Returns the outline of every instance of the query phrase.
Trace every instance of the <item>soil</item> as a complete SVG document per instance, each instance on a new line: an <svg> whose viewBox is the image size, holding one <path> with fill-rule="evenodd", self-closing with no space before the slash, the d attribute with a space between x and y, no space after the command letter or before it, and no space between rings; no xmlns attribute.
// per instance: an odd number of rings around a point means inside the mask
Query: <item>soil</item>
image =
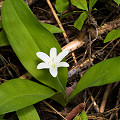
<svg viewBox="0 0 120 120"><path fill-rule="evenodd" d="M102 27L105 23L108 24L109 22L115 24L114 22L116 19L120 19L120 8L115 2L107 0L98 0L94 7L98 9L94 11L91 13L93 17L86 20L84 25L82 29L85 33L85 34L82 40L86 43L73 51L77 62L73 59L72 53L69 54L66 58L67 61L70 65L68 72L68 73L73 69L75 70L80 65L86 61L88 59L93 59L93 61L92 62L88 62L82 66L81 70L77 69L79 70L73 75L68 77L68 81L67 86L68 87L72 86L74 82L78 82L83 75L89 68L98 63L106 59L115 57L120 56L120 48L119 39L106 43L103 42L109 30L104 31L103 33L97 36L97 38L94 37L93 32ZM111 93L109 93L105 107L104 112L100 113L98 110L100 107L103 100L103 96L105 93L106 89L109 85L105 85L96 87L88 88L79 93L66 107L61 106L61 105L54 101L50 99L45 100L48 104L46 104L42 101L34 105L36 109L37 110L41 120L63 120L63 118L57 113L55 112L58 111L64 117L75 107L79 104L85 102L86 104L85 110L89 120L94 120L92 119L101 120L116 120L120 119L120 83L116 82L117 83L108 84L111 85L111 90L108 91ZM1 84L12 78L20 77L22 75L27 72L18 59L14 52L10 46L5 46L0 48L0 62L0 82ZM55 19L51 10L46 1L47 0L30 0L29 6L38 20L41 22L48 23L54 25L58 27L58 24ZM61 21L63 28L64 28L69 40L69 42L73 41L76 37L78 40L81 34L81 31L80 31L74 27L74 23L81 13L82 12L77 12L69 16L65 17L61 19ZM61 47L61 48L68 44L67 43L62 33L56 34L54 34L54 35L58 41ZM62 15L75 11L79 11L79 9L74 6L70 3L67 9ZM10 120L10 117L14 115L16 113L12 113L5 115L6 119ZM55 0L51 0L51 2L54 8L55 8ZM116 30L120 28L119 24L116 28ZM60 14L55 10L58 16L59 14L60 17ZM52 108L53 106L56 110L57 111L54 110ZM95 40L92 44L90 43L94 40ZM52 107L48 106L49 103ZM9 67L9 72L8 70Z"/></svg>

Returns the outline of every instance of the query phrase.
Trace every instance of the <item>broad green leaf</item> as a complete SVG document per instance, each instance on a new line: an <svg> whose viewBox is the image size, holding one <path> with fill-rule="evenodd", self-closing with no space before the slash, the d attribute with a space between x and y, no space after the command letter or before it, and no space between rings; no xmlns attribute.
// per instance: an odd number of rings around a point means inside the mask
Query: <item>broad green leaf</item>
<svg viewBox="0 0 120 120"><path fill-rule="evenodd" d="M78 83L76 87L73 92L69 98L69 100L72 98L78 93L84 89L89 87L98 86L104 85L106 84L115 82L120 80L120 57L116 57L114 58L108 59L101 62L95 65L88 70L83 76Z"/></svg>
<svg viewBox="0 0 120 120"><path fill-rule="evenodd" d="M78 8L84 10L88 11L87 2L86 0L71 0L71 3Z"/></svg>
<svg viewBox="0 0 120 120"><path fill-rule="evenodd" d="M20 109L21 109L36 103L50 97L54 95L56 93L53 90L47 87L31 81L30 80L22 79L14 79L10 80L6 82L1 85L0 86L0 103L1 101L0 108L0 115L6 113L19 110Z"/></svg>
<svg viewBox="0 0 120 120"><path fill-rule="evenodd" d="M120 0L114 0L118 5L119 7L120 1Z"/></svg>
<svg viewBox="0 0 120 120"><path fill-rule="evenodd" d="M19 119L20 120L40 120L39 116L36 110L32 104L31 106L29 106L20 110L19 110L16 112Z"/></svg>
<svg viewBox="0 0 120 120"><path fill-rule="evenodd" d="M63 31L59 28L53 25L48 24L44 23L41 23L44 27L52 33L62 33ZM0 31L0 46L4 46L9 45L9 44L5 31L3 29ZM2 26L0 27L2 28Z"/></svg>
<svg viewBox="0 0 120 120"><path fill-rule="evenodd" d="M0 120L3 120L4 114L2 115L0 115Z"/></svg>
<svg viewBox="0 0 120 120"><path fill-rule="evenodd" d="M54 36L53 36L51 32L44 28L35 17L27 5L23 0L5 0L2 6L1 10L2 24L5 31L10 44L12 47L17 56L21 62L28 71L34 77L41 82L59 91L62 91L61 88L56 79L51 76L48 69L44 69L40 70L37 69L37 65L41 62L43 61L36 56L36 52L40 52L38 51L44 52L47 54L49 54L49 52L52 47L56 47L58 51L58 53L61 52L61 48ZM66 87L67 77L67 68L59 68L58 75L59 79L60 79L62 84L64 88Z"/></svg>
<svg viewBox="0 0 120 120"><path fill-rule="evenodd" d="M3 46L9 45L9 43L6 35L4 30L2 29L0 32L0 47Z"/></svg>
<svg viewBox="0 0 120 120"><path fill-rule="evenodd" d="M120 37L120 29L116 30L113 30L108 33L104 41L104 43L108 42L112 40L114 40Z"/></svg>
<svg viewBox="0 0 120 120"><path fill-rule="evenodd" d="M41 23L46 29L52 33L62 33L63 31L59 28L53 25L44 23Z"/></svg>
<svg viewBox="0 0 120 120"><path fill-rule="evenodd" d="M80 115L75 118L75 120L88 120L87 116L84 110L83 110Z"/></svg>
<svg viewBox="0 0 120 120"><path fill-rule="evenodd" d="M86 12L85 12L81 13L81 14L78 19L74 22L74 27L78 29L79 30L81 30L85 20L87 19L88 15Z"/></svg>
<svg viewBox="0 0 120 120"><path fill-rule="evenodd" d="M2 28L2 25L0 20L0 28Z"/></svg>
<svg viewBox="0 0 120 120"><path fill-rule="evenodd" d="M97 1L98 0L89 0L89 10L94 6Z"/></svg>
<svg viewBox="0 0 120 120"><path fill-rule="evenodd" d="M68 0L56 0L56 2L55 6L56 10L60 13L64 12L67 8L69 4Z"/></svg>

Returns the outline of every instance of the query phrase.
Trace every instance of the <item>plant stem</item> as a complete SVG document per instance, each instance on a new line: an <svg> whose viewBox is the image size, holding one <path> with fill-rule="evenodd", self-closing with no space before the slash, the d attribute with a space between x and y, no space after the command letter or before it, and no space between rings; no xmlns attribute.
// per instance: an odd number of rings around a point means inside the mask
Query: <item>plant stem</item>
<svg viewBox="0 0 120 120"><path fill-rule="evenodd" d="M60 81L58 76L57 75L57 80L61 88L63 95L64 93L65 101L67 100L66 92L62 84L61 85L61 81Z"/></svg>

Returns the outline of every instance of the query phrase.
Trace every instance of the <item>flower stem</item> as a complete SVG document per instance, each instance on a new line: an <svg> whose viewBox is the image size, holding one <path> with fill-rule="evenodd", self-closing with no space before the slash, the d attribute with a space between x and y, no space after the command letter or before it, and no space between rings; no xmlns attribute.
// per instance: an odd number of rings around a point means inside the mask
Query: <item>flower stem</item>
<svg viewBox="0 0 120 120"><path fill-rule="evenodd" d="M65 102L67 99L66 92L62 84L61 85L61 81L60 81L58 76L57 75L57 80L60 86L65 98Z"/></svg>

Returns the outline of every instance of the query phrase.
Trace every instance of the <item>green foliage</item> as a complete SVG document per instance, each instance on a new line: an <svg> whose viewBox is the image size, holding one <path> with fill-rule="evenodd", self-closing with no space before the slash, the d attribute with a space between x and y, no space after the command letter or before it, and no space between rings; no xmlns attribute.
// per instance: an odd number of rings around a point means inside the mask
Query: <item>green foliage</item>
<svg viewBox="0 0 120 120"><path fill-rule="evenodd" d="M87 1L85 0L71 0L71 3L78 8L84 10L83 12L82 10L82 12L78 19L75 21L74 26L76 28L79 30L81 30L85 20L89 17L88 16L91 12L92 8L95 4L97 1L98 0L89 0L89 11L87 5ZM85 12L84 13L84 11L85 11Z"/></svg>
<svg viewBox="0 0 120 120"><path fill-rule="evenodd" d="M1 11L2 23L4 31L4 37L8 38L8 40L13 49L21 62L31 75L39 81L48 86L41 85L37 83L27 80L18 79L14 79L0 85L0 98L1 102L0 107L0 115L8 112L17 111L18 118L22 120L24 119L26 120L30 118L35 119L39 119L36 111L33 106L29 106L47 98L51 98L51 99L55 100L64 106L65 106L66 102L68 103L75 95L84 89L88 87L98 86L114 82L120 80L120 57L109 59L101 62L92 67L86 72L78 83L75 89L67 101L66 96L67 95L63 92L66 88L67 76L67 68L60 68L58 73L59 81L57 78L53 78L46 69L42 70L38 70L37 67L38 63L43 62L36 56L36 52L44 52L49 55L49 52L52 47L56 47L59 53L61 52L61 48L55 38L52 34L56 31L63 32L59 29L55 28L49 29L53 26L44 24L40 24L23 0L5 0L2 7ZM89 12L87 6L87 0L71 0L72 3L79 8L86 11L81 13L80 17L78 18L74 24L74 26L80 30L84 22L87 18ZM120 37L120 30L113 30L108 35L104 41L107 42L116 38ZM89 0L89 11L93 7L97 0ZM87 118L85 112L83 111L79 117L80 119ZM56 94L51 88L53 88L57 90ZM29 117L32 115L38 118Z"/></svg>
<svg viewBox="0 0 120 120"><path fill-rule="evenodd" d="M89 0L89 10L91 10L91 9L95 4L97 1L98 0Z"/></svg>
<svg viewBox="0 0 120 120"><path fill-rule="evenodd" d="M44 23L41 23L46 29L52 33L62 33L63 31L59 28L53 25Z"/></svg>
<svg viewBox="0 0 120 120"><path fill-rule="evenodd" d="M75 120L88 120L87 116L84 110L83 110L80 115L75 118Z"/></svg>
<svg viewBox="0 0 120 120"><path fill-rule="evenodd" d="M3 120L4 114L2 115L0 115L0 120Z"/></svg>
<svg viewBox="0 0 120 120"><path fill-rule="evenodd" d="M56 2L55 6L56 10L60 13L64 12L67 8L69 4L68 0L56 0Z"/></svg>
<svg viewBox="0 0 120 120"><path fill-rule="evenodd" d="M69 98L69 100L72 98L78 93L84 89L89 87L98 86L104 85L110 83L112 83L120 80L120 57L118 57L114 58L108 59L97 64L90 68L83 76L78 83L76 87L73 92Z"/></svg>
<svg viewBox="0 0 120 120"><path fill-rule="evenodd" d="M47 53L45 54L49 54L49 52L52 47L56 47L59 53L60 51L61 53L61 48L58 43L54 36L48 30L43 27L35 17L27 5L23 0L5 0L2 6L1 10L2 24L5 31L10 44L15 52L17 56L21 62L28 71L34 77L41 82L55 89L60 92L62 91L61 88L60 84L58 83L57 78L53 78L49 73L49 71L45 69L39 70L37 68L38 63L43 62L36 56L36 52L40 52L41 51ZM67 68L59 68L58 76L61 82L64 89L65 89L67 80Z"/></svg>
<svg viewBox="0 0 120 120"><path fill-rule="evenodd" d="M5 32L2 26L1 20L0 22L0 47L4 46L9 45L9 43Z"/></svg>
<svg viewBox="0 0 120 120"><path fill-rule="evenodd" d="M71 3L78 8L83 10L88 11L87 2L86 0L71 0Z"/></svg>
<svg viewBox="0 0 120 120"><path fill-rule="evenodd" d="M3 29L1 24L0 23L0 27L2 30L0 32L0 47L4 46L9 45L9 43L5 32L4 29ZM48 24L44 23L41 23L44 27L52 33L62 33L63 31L59 28L53 25Z"/></svg>
<svg viewBox="0 0 120 120"><path fill-rule="evenodd" d="M0 20L0 28L2 28L2 25Z"/></svg>
<svg viewBox="0 0 120 120"><path fill-rule="evenodd" d="M113 30L108 33L104 41L104 43L108 42L112 40L114 40L120 37L120 29L116 30Z"/></svg>
<svg viewBox="0 0 120 120"><path fill-rule="evenodd" d="M78 19L74 22L74 27L75 27L79 30L81 30L82 26L83 26L84 22L87 18L88 16L87 12L83 12L83 14L82 12Z"/></svg>
<svg viewBox="0 0 120 120"><path fill-rule="evenodd" d="M14 79L10 80L6 82L1 85L0 86L0 102L1 100L0 109L0 115L2 115L2 114L14 111L16 111L20 109L24 108L28 106L36 103L40 101L50 97L54 95L56 93L53 90L47 87L31 81L29 80L17 79Z"/></svg>
<svg viewBox="0 0 120 120"><path fill-rule="evenodd" d="M19 110L16 112L19 119L20 120L40 120L39 116L35 108L33 107L35 106L30 105L32 106L29 106L20 110Z"/></svg>
<svg viewBox="0 0 120 120"><path fill-rule="evenodd" d="M82 12L78 19L75 21L74 26L76 28L79 30L81 30L82 26L83 26L84 22L88 17L89 13L90 13L92 8L95 4L97 1L98 0L89 0L89 11L87 5L87 1L85 0L71 0L71 3L78 8L82 10L85 10L83 11ZM56 0L56 2L55 6L58 12L61 13L66 10L66 9L68 5L68 1L64 0ZM65 16L72 15L74 12L70 13L68 13L64 15L61 16L61 18L64 18Z"/></svg>
<svg viewBox="0 0 120 120"><path fill-rule="evenodd" d="M5 31L2 29L0 32L0 47L4 46L9 45L9 44Z"/></svg>
<svg viewBox="0 0 120 120"><path fill-rule="evenodd" d="M120 0L113 0L119 5L120 4Z"/></svg>

